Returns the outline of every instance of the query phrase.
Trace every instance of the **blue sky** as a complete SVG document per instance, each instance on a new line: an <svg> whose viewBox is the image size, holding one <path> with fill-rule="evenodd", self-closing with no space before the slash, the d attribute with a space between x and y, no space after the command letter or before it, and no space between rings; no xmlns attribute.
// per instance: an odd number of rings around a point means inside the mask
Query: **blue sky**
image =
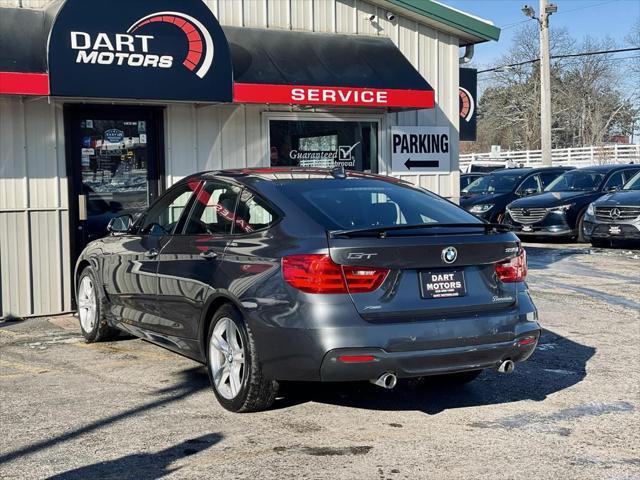
<svg viewBox="0 0 640 480"><path fill-rule="evenodd" d="M632 26L640 17L640 0L548 0L558 5L558 12L551 17L550 22L551 28L558 26L566 27L571 35L578 39L588 35L599 37L610 36L620 44L629 32ZM487 42L476 46L474 62L477 67L493 66L503 52L509 48L513 34L521 24L513 25L527 19L520 10L523 4L528 3L538 10L539 0L439 0L443 3L491 21L496 25L503 28L499 42ZM629 56L632 52L618 54Z"/></svg>

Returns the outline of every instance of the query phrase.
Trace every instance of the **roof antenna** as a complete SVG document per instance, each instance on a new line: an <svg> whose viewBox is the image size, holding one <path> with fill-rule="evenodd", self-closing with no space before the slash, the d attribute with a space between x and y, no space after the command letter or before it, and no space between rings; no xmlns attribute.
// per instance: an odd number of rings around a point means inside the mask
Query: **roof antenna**
<svg viewBox="0 0 640 480"><path fill-rule="evenodd" d="M343 179L347 178L347 175L345 170L344 165L338 165L333 168L332 168L330 172L333 177L337 179Z"/></svg>

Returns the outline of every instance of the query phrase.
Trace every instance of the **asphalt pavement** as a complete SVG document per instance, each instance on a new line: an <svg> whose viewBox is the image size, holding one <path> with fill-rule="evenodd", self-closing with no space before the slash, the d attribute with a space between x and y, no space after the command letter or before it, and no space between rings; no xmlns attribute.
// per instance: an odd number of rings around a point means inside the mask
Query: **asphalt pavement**
<svg viewBox="0 0 640 480"><path fill-rule="evenodd" d="M74 316L0 324L0 479L64 478L91 479L99 478L324 479L432 479L449 478L640 479L640 250L590 248L584 245L529 244L529 283L545 331L535 355L509 376L487 371L467 387L449 388L430 382L402 382L392 392L367 384L287 384L272 410L253 414L233 414L221 409L210 391L205 368L137 338L89 345L82 340Z"/></svg>

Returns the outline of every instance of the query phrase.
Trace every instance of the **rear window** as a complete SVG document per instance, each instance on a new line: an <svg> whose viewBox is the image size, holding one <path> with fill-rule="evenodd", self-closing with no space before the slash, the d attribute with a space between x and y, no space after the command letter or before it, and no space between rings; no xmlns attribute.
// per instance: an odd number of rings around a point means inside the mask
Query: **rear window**
<svg viewBox="0 0 640 480"><path fill-rule="evenodd" d="M464 210L433 194L417 188L371 179L350 178L346 179L292 181L279 183L279 187L287 197L291 199L320 224L329 230L366 228L382 226L463 223L479 223L478 219Z"/></svg>

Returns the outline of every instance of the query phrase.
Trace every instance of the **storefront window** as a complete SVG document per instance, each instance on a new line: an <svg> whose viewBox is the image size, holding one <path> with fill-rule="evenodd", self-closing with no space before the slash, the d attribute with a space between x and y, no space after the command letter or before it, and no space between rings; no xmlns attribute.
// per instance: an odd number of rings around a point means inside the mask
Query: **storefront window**
<svg viewBox="0 0 640 480"><path fill-rule="evenodd" d="M346 169L377 173L378 141L378 122L340 121L307 121L271 120L269 124L270 128L270 146L271 166L292 166L326 168L343 165Z"/></svg>

